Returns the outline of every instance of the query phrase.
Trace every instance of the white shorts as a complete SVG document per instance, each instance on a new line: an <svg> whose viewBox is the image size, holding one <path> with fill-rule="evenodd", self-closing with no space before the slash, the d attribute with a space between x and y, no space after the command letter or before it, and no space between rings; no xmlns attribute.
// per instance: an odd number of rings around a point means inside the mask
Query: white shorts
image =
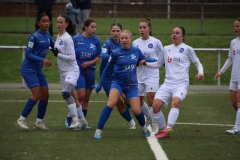
<svg viewBox="0 0 240 160"><path fill-rule="evenodd" d="M188 87L187 86L179 85L168 85L163 83L163 84L158 90L155 95L154 99L159 99L163 101L164 103L164 107L166 107L167 109L169 99L174 97L178 97L182 101L184 100L187 94Z"/></svg>
<svg viewBox="0 0 240 160"><path fill-rule="evenodd" d="M79 71L78 73L74 72L75 73L69 73L68 75L64 76L60 76L61 83L62 89L64 87L66 83L73 84L71 85L76 86L76 83L79 77Z"/></svg>
<svg viewBox="0 0 240 160"><path fill-rule="evenodd" d="M230 81L229 88L230 90L237 91L240 89L240 83L238 82Z"/></svg>
<svg viewBox="0 0 240 160"><path fill-rule="evenodd" d="M145 95L149 92L157 92L158 88L159 88L159 84L157 83L152 83L154 82L150 83L138 83L138 95L141 96L147 96Z"/></svg>

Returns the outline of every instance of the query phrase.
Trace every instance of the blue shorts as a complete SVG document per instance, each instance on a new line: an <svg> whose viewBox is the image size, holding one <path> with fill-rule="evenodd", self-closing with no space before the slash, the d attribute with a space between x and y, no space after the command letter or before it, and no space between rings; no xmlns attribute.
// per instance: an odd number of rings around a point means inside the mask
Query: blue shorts
<svg viewBox="0 0 240 160"><path fill-rule="evenodd" d="M130 100L132 98L139 97L138 92L138 85L121 85L117 83L114 81L113 81L111 85L111 89L113 89L113 88L118 90L120 95L122 95L123 92L126 96L127 100Z"/></svg>
<svg viewBox="0 0 240 160"><path fill-rule="evenodd" d="M21 68L21 72L23 79L24 79L27 86L28 87L31 89L37 87L48 87L48 85L45 74L44 73L41 69L41 71L36 71L32 69L25 68Z"/></svg>
<svg viewBox="0 0 240 160"><path fill-rule="evenodd" d="M111 88L111 82L106 82L103 84L103 88L105 92L107 97L109 97L109 93Z"/></svg>
<svg viewBox="0 0 240 160"><path fill-rule="evenodd" d="M95 74L95 69L83 69L85 70L80 70L80 75L77 81L77 87L76 85L75 89L82 89L80 88L91 90L95 88L95 78L96 72Z"/></svg>

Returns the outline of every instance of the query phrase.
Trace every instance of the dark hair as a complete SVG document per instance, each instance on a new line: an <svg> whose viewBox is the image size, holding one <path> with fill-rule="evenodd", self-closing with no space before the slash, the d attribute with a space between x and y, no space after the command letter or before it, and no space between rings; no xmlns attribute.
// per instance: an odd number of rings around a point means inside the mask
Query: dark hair
<svg viewBox="0 0 240 160"><path fill-rule="evenodd" d="M111 28L114 26L118 26L122 31L122 25L120 23L116 22L117 23L113 23L111 26Z"/></svg>
<svg viewBox="0 0 240 160"><path fill-rule="evenodd" d="M147 23L148 27L151 28L151 31L149 33L150 36L152 36L152 26L150 19L147 18L143 20L139 23L143 22Z"/></svg>
<svg viewBox="0 0 240 160"><path fill-rule="evenodd" d="M64 18L66 23L68 23L68 25L66 29L67 32L71 35L73 35L75 33L75 29L74 25L73 25L71 20L68 16L64 14L61 14L57 17L63 17Z"/></svg>
<svg viewBox="0 0 240 160"><path fill-rule="evenodd" d="M185 35L185 31L184 27L180 26L177 26L178 29L179 27L182 31L182 35Z"/></svg>
<svg viewBox="0 0 240 160"><path fill-rule="evenodd" d="M88 27L92 22L96 22L95 23L97 22L91 19L87 19L84 23L84 26L82 28L83 31L85 31L85 26Z"/></svg>
<svg viewBox="0 0 240 160"><path fill-rule="evenodd" d="M43 14L39 14L36 19L35 26L35 30L38 30L39 28L38 22L40 22L41 18L45 16L47 16L44 12Z"/></svg>

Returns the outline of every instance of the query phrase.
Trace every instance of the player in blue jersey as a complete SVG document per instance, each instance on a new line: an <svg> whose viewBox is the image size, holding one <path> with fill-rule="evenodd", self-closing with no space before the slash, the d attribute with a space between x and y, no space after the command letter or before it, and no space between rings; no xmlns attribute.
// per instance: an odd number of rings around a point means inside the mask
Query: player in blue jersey
<svg viewBox="0 0 240 160"><path fill-rule="evenodd" d="M51 66L51 62L45 58L50 46L54 47L54 42L51 38L50 34L48 31L50 24L49 17L45 14L40 14L37 18L35 25L35 27L39 29L29 37L25 54L25 58L22 63L21 69L21 73L26 83L27 87L31 90L32 94L31 98L29 98L23 110L19 119L17 120L16 125L25 130L29 129L26 122L26 119L32 110L35 104L39 101L38 106L37 118L36 122L34 126L37 129L41 129L46 130L48 129L43 122L43 119L46 112L49 96L48 85L45 74L42 69L43 65L47 67Z"/></svg>
<svg viewBox="0 0 240 160"><path fill-rule="evenodd" d="M107 64L108 60L114 49L116 49L119 47L121 47L120 38L120 34L122 30L122 25L119 23L113 23L111 26L111 30L110 32L112 37L106 40L103 45L101 57L102 61L100 68L100 76L101 76L103 71ZM126 119L129 123L130 127L130 129L136 129L135 125L135 121L132 118L128 109L126 109L125 105L128 105L130 109L130 105L128 103L124 104L122 99L120 97L116 105L118 110L122 117ZM113 71L111 67L111 70L107 76L106 77L103 86L103 88L105 92L107 97L109 97L109 93L111 86L111 85L113 78ZM123 95L125 102L125 96Z"/></svg>
<svg viewBox="0 0 240 160"><path fill-rule="evenodd" d="M94 134L94 138L98 139L102 139L102 132L103 128L119 98L122 93L124 93L131 106L131 108L139 123L145 137L150 137L150 132L145 125L145 120L144 115L140 108L140 102L138 94L138 85L136 71L136 67L140 61L144 61L145 58L141 51L136 47L131 46L132 40L132 35L130 31L124 30L120 35L120 39L122 46L113 51L108 61L108 63L102 74L99 84L96 88L96 92L98 93L102 87L106 76L109 72L109 68L113 68L114 77L112 82L108 101L107 106L103 109L99 119L97 128Z"/></svg>
<svg viewBox="0 0 240 160"><path fill-rule="evenodd" d="M81 104L80 108L82 108L85 118L87 114L88 105L89 101L92 91L95 87L95 86L96 64L100 58L101 52L101 42L99 38L94 35L95 34L97 25L95 21L91 19L87 19L84 24L83 29L82 27L83 32L82 34L78 34L73 37L74 44L77 63L79 66L80 71L80 75L77 82L77 86L75 88L77 95L78 100Z"/></svg>

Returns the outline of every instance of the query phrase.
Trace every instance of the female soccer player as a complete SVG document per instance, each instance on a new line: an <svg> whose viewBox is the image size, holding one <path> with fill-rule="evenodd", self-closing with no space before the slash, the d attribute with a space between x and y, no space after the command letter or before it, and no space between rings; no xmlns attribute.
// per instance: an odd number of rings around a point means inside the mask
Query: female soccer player
<svg viewBox="0 0 240 160"><path fill-rule="evenodd" d="M111 29L110 33L112 37L106 40L103 45L102 50L101 59L102 57L102 62L100 68L100 76L101 76L103 71L107 64L109 58L113 51L119 47L121 47L120 38L120 34L122 30L122 25L119 23L114 23L111 25ZM125 106L122 99L120 98L119 98L116 105L118 110L122 117L128 121L130 126L130 129L136 129L135 125L135 121L132 118L129 111ZM104 82L103 87L107 97L109 97L109 93L113 79L113 71L111 68L111 70L107 75ZM123 96L123 97L125 101L125 96ZM128 105L130 104L125 104Z"/></svg>
<svg viewBox="0 0 240 160"><path fill-rule="evenodd" d="M70 128L77 129L75 128L81 129L85 127L86 122L85 118L82 113L80 116L78 115L79 113L77 110L75 101L71 94L72 91L76 85L79 75L79 69L76 60L74 45L72 38L70 35L74 33L75 29L71 22L70 18L63 14L57 17L57 24L58 34L57 39L55 43L54 50L54 54L57 58L57 61L59 70L62 89L62 94L63 98L67 101L68 107L70 114L71 115L73 120L70 126L68 127ZM79 121L78 116L81 117Z"/></svg>
<svg viewBox="0 0 240 160"><path fill-rule="evenodd" d="M163 53L164 52L163 56L159 57L157 62L149 63L144 63L147 67L154 68L158 68L165 64L165 78L164 82L159 89L156 94L154 98L153 105L153 112L154 118L158 125L161 130L160 131L156 138L165 138L170 136L173 132L173 127L176 122L179 115L179 108L180 104L185 98L187 94L187 90L189 85L189 72L190 62L193 62L197 68L198 72L196 77L199 81L204 79L203 71L203 67L197 56L194 51L193 48L183 43L185 36L185 29L180 26L174 28L172 32L172 40L173 44L164 47ZM171 109L168 115L168 120L167 127L165 122L165 118L162 112L161 113L161 108L163 105L167 105L170 98L172 98Z"/></svg>
<svg viewBox="0 0 240 160"><path fill-rule="evenodd" d="M80 71L80 75L77 82L77 86L75 87L77 94L78 99L80 103L85 117L86 117L87 113L88 105L89 101L92 91L95 87L95 76L96 64L99 59L100 59L101 51L101 43L99 38L94 35L95 34L97 25L95 21L91 19L87 19L84 24L83 29L82 27L83 32L82 34L78 34L75 36L73 38L77 63L79 65Z"/></svg>
<svg viewBox="0 0 240 160"><path fill-rule="evenodd" d="M230 91L230 96L232 103L233 106L236 111L236 116L235 125L232 129L228 130L226 130L226 133L231 134L240 134L240 78L240 65L239 67L240 61L240 18L237 18L234 22L234 30L236 34L238 37L232 40L230 44L230 50L229 48L228 58L225 63L223 67L221 69L215 76L215 80L217 81L220 76L232 65L232 67L230 83L229 87Z"/></svg>
<svg viewBox="0 0 240 160"><path fill-rule="evenodd" d="M159 69L154 69L143 66L139 66L137 72L138 85L140 100L141 108L143 112L146 117L146 124L148 125L151 121L152 119L152 132L156 133L158 130L158 126L154 120L153 115L153 110L152 106L155 94L157 91L159 87ZM145 57L147 58L151 58L158 59L158 58L162 53L163 55L163 46L159 39L152 37L152 27L151 23L149 19L143 19L139 24L139 32L141 36L141 37L135 40L132 45L139 48L142 52ZM146 96L148 102L148 106L144 101L144 96Z"/></svg>
<svg viewBox="0 0 240 160"><path fill-rule="evenodd" d="M140 102L138 94L138 85L136 73L136 67L140 61L145 60L145 58L139 49L135 47L131 46L132 40L132 35L130 31L124 30L120 35L120 39L122 46L113 51L110 57L107 65L103 72L99 83L96 88L96 92L99 92L105 80L106 75L109 73L109 69L113 67L114 78L112 82L107 105L102 111L100 118L98 122L98 126L93 137L97 139L102 139L102 132L103 128L119 98L122 93L124 93L131 106L131 108L139 123L145 137L150 137L150 132L145 124L144 115L140 108Z"/></svg>
<svg viewBox="0 0 240 160"><path fill-rule="evenodd" d="M40 14L37 18L35 25L37 31L30 36L28 40L25 56L21 68L21 73L26 83L27 87L29 87L33 95L28 100L24 108L20 117L16 123L19 127L25 130L27 130L30 128L27 126L26 119L30 113L35 104L39 101L38 106L37 120L34 126L35 128L44 130L48 129L43 122L43 119L46 112L49 97L48 84L46 78L42 69L43 65L47 67L51 66L51 62L45 58L48 51L49 47L54 45L54 41L52 40L50 35L48 31L50 24L49 17L45 14Z"/></svg>

